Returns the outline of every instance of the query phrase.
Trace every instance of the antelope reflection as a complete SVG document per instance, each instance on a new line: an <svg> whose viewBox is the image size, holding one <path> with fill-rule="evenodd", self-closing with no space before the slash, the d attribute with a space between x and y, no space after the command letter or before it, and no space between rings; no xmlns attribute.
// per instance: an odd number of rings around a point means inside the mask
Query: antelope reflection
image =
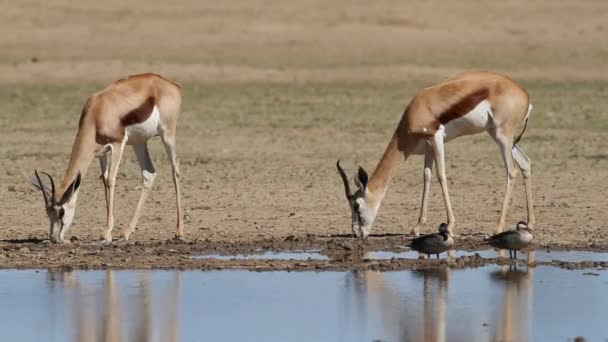
<svg viewBox="0 0 608 342"><path fill-rule="evenodd" d="M494 341L527 341L531 339L532 308L533 298L533 268L527 267L523 271L512 265L510 266L502 266L500 270L491 273L492 279L496 282L504 285L504 291L503 302L497 318L494 334ZM534 255L532 253L532 262L533 262ZM527 262L531 262L530 257Z"/></svg>
<svg viewBox="0 0 608 342"><path fill-rule="evenodd" d="M354 329L361 329L360 335L367 336L364 327L369 326L368 319L379 322L382 335L393 341L478 341L482 340L503 341L528 341L531 337L532 304L533 296L533 268L527 267L522 271L512 265L503 267L490 273L494 289L491 293L488 304L497 308L496 315L489 323L490 328L483 328L484 321L476 322L465 322L459 317L460 322L447 329L448 305L448 291L453 271L448 268L429 268L410 271L422 284L422 292L412 290L420 288L418 283L411 287L412 282L407 281L402 284L387 281L385 273L368 270L358 270L348 273L346 280L346 300L343 317L349 317L354 311L356 324L346 327L343 320L341 330ZM467 326L479 324L479 330L462 328L461 323ZM485 302L485 298L479 298L480 302L472 302L468 305L475 306ZM528 262L532 264L534 256L533 251ZM370 336L375 339L380 336Z"/></svg>
<svg viewBox="0 0 608 342"><path fill-rule="evenodd" d="M417 276L423 279L422 302L424 314L420 323L419 298L410 298L403 295L408 289L404 287L400 295L393 283L388 285L382 272L367 270L355 270L347 274L346 285L347 305L342 306L347 310L353 310L360 315L370 312L379 312L383 333L395 341L424 341L439 342L447 340L446 334L447 293L449 280L451 276L451 270L447 268L435 268L411 271ZM368 317L357 317L357 322L365 322ZM350 306L352 297L355 307Z"/></svg>
<svg viewBox="0 0 608 342"><path fill-rule="evenodd" d="M71 312L74 331L73 340L80 342L93 342L101 341L106 342L139 341L144 342L156 340L161 341L179 341L179 319L178 315L181 285L181 271L174 271L170 287L163 298L153 298L151 292L152 288L150 276L150 272L142 272L137 275L136 286L130 286L129 291L135 289L135 295L126 296L116 284L114 271L109 270L105 272L103 284L101 288L88 284L84 284L78 277L78 272L61 273L53 272L48 272L48 280L53 283L63 283L69 294L66 298L67 305Z"/></svg>

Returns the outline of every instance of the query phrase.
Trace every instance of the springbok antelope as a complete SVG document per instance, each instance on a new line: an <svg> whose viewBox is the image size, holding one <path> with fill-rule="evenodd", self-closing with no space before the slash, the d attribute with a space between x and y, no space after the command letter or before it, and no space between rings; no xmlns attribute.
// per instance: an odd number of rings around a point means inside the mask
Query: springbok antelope
<svg viewBox="0 0 608 342"><path fill-rule="evenodd" d="M344 184L346 196L352 213L352 229L355 236L365 239L369 234L382 200L400 162L412 154L424 155L423 190L421 210L418 222L410 232L418 236L420 228L427 222L427 212L433 162L437 162L437 176L441 186L446 209L449 233L453 235L455 220L448 192L445 167L444 143L460 136L476 134L486 130L498 145L505 165L507 177L506 192L496 230L499 233L504 228L507 211L516 175L515 162L522 172L526 191L528 227L532 227L535 222L533 209L531 181L531 161L518 144L525 130L532 107L527 92L513 80L506 76L489 72L467 72L459 75L433 86L421 90L409 103L381 159L370 178L364 169L360 167L354 181L359 190L351 192L348 179L338 160L337 167Z"/></svg>
<svg viewBox="0 0 608 342"><path fill-rule="evenodd" d="M37 170L30 178L31 183L42 192L48 216L50 220L50 241L55 242L63 242L66 233L72 224L81 179L94 157L99 157L102 173L101 178L104 184L107 213L107 223L101 237L104 242L112 241L114 194L115 182L119 165L126 145L132 145L143 176L143 188L133 217L129 225L121 234L126 241L134 230L156 175L148 150L147 140L159 134L168 154L171 164L176 195L177 223L176 239L183 237L183 224L179 180L179 173L175 147L176 124L181 104L181 90L179 85L155 74L142 74L127 77L117 81L89 97L81 113L78 130L73 146L68 166L62 181L56 189L53 179L49 174L42 172L49 178L50 186L41 180Z"/></svg>

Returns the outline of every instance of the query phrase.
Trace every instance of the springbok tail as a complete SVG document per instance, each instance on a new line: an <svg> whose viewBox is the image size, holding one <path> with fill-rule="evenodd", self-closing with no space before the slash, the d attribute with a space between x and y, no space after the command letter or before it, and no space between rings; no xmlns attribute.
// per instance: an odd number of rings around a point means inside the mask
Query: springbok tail
<svg viewBox="0 0 608 342"><path fill-rule="evenodd" d="M516 138L513 144L514 147L521 139L526 130L530 114L533 108L532 104L530 103L528 107L528 110L526 115L524 119L525 121L523 129L519 136Z"/></svg>

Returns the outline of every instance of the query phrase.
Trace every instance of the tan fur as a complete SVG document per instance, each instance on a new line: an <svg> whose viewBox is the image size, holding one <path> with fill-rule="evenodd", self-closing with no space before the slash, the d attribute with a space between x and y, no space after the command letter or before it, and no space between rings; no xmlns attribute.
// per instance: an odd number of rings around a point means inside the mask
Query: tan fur
<svg viewBox="0 0 608 342"><path fill-rule="evenodd" d="M413 98L402 117L402 123L399 131L399 135L410 134L431 135L435 133L440 124L444 124L465 114L475 107L480 102L487 99L491 103L497 122L503 122L507 125L516 125L512 129L518 128L527 112L529 101L529 96L527 92L511 79L503 75L487 72L469 72L457 76L421 91Z"/></svg>
<svg viewBox="0 0 608 342"><path fill-rule="evenodd" d="M489 101L497 134L506 141L514 142L516 138L523 130L530 100L527 92L509 77L491 72L467 72L420 91L409 103L392 138L388 145L384 154L370 178L368 185L368 200L376 204L381 201L399 163L414 151L420 140L426 140L432 146L432 139L440 127L468 113L483 100ZM525 174L524 179L527 191L529 224L533 224L534 218L531 200L531 182ZM504 217L512 185L509 185L497 231L501 231L504 225ZM510 179L516 175L510 153L505 161ZM451 215L451 206L447 192L447 184L444 184L444 196L448 213L448 221L452 220ZM417 233L418 224L413 232ZM440 169L438 164L438 174Z"/></svg>
<svg viewBox="0 0 608 342"><path fill-rule="evenodd" d="M57 191L57 197L61 197L78 173L85 174L92 159L105 153L110 146L112 153L112 159L110 165L109 175L103 175L108 211L108 226L104 232L103 238L109 241L113 223L113 192L115 175L120 161L126 133L126 127L143 122L148 118L155 106L159 109L160 116L161 136L169 152L173 152L172 163L176 187L178 210L178 236L183 235L183 227L181 211L181 204L177 179L179 174L174 156L174 150L176 124L181 105L181 89L178 84L155 74L142 74L127 77L114 82L104 89L90 96L83 109L79 122L79 127L65 175ZM138 205L138 212L142 206Z"/></svg>

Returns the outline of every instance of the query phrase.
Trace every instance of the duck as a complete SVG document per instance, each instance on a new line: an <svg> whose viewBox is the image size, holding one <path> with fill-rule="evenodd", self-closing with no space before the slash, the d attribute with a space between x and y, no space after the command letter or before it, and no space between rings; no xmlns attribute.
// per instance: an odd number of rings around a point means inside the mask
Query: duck
<svg viewBox="0 0 608 342"><path fill-rule="evenodd" d="M430 258L430 254L436 254L438 260L439 258L439 254L444 252L448 250L453 246L454 242L453 238L449 235L448 230L448 225L445 223L441 223L438 229L439 231L438 233L428 234L418 237L412 240L409 246L412 249L420 253L425 254Z"/></svg>
<svg viewBox="0 0 608 342"><path fill-rule="evenodd" d="M521 221L516 224L516 229L505 231L494 235L488 238L487 241L489 245L498 249L509 249L509 259L517 259L517 251L530 245L533 239L532 230L525 221Z"/></svg>

